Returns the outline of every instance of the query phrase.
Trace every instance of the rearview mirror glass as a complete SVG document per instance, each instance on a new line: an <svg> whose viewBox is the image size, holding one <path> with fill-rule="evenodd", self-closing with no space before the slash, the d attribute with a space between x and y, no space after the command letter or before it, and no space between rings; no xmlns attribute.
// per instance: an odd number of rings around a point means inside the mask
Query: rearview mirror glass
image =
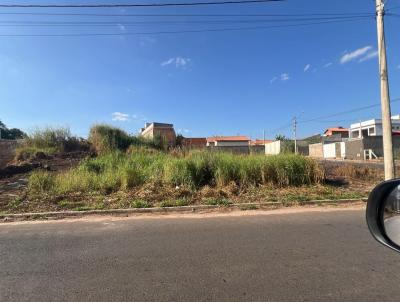
<svg viewBox="0 0 400 302"><path fill-rule="evenodd" d="M385 230L386 234L389 238L393 242L398 245L400 245L400 185L397 185L390 193L385 200L383 216L383 223Z"/></svg>

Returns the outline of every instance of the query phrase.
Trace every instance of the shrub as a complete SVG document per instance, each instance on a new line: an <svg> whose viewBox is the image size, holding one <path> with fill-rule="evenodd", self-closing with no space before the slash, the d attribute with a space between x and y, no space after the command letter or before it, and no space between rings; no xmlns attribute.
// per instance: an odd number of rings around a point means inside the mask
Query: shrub
<svg viewBox="0 0 400 302"><path fill-rule="evenodd" d="M279 186L297 186L307 184L321 183L324 179L324 170L313 160L300 155L286 154L266 157L262 155L241 156L222 153L212 153L205 151L193 152L184 157L176 157L166 153L158 152L135 152L131 154L115 151L93 158L83 160L77 167L56 176L53 190L58 193L77 192L101 192L108 193L121 190L128 191L135 187L148 183L165 184L171 187L182 186L192 189L199 189L205 186L218 186L222 187L233 186L238 189L267 184L271 184Z"/></svg>
<svg viewBox="0 0 400 302"><path fill-rule="evenodd" d="M59 152L85 151L89 150L89 145L83 140L71 135L69 128L54 128L48 127L42 129L38 128L27 136L24 142L16 151L16 160L41 159L40 156L47 156Z"/></svg>
<svg viewBox="0 0 400 302"><path fill-rule="evenodd" d="M54 175L52 175L48 172L42 171L35 171L30 175L29 180L29 184L28 189L30 193L38 194L39 193L51 192L53 190L55 183L54 179Z"/></svg>
<svg viewBox="0 0 400 302"><path fill-rule="evenodd" d="M92 126L89 133L89 141L93 147L95 151L99 154L104 154L111 151L120 150L126 150L131 143L131 139L129 135L124 131L118 128L103 124Z"/></svg>

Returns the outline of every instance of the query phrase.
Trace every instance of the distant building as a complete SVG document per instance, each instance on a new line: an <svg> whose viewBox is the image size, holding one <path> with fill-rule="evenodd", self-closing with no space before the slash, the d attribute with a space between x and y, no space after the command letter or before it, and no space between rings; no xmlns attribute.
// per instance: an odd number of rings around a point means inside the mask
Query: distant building
<svg viewBox="0 0 400 302"><path fill-rule="evenodd" d="M264 146L266 144L273 142L273 140L265 140L257 139L252 141L251 140L251 145L254 146Z"/></svg>
<svg viewBox="0 0 400 302"><path fill-rule="evenodd" d="M246 136L215 136L207 138L207 148L212 151L220 151L241 154L250 154L250 138Z"/></svg>
<svg viewBox="0 0 400 302"><path fill-rule="evenodd" d="M246 136L213 136L215 137L211 137L207 138L207 146L249 146L251 140Z"/></svg>
<svg viewBox="0 0 400 302"><path fill-rule="evenodd" d="M207 143L207 139L205 138L183 138L182 141L182 147L192 149L201 149L206 147Z"/></svg>
<svg viewBox="0 0 400 302"><path fill-rule="evenodd" d="M176 134L172 124L153 122L151 123L145 123L145 127L141 129L140 134L141 136L149 139L153 139L158 137L162 139L167 145L171 146L175 145L176 139Z"/></svg>
<svg viewBox="0 0 400 302"><path fill-rule="evenodd" d="M327 128L325 131L323 135L325 137L338 136L342 138L348 138L349 136L349 130L348 128L344 128L340 126L339 127L335 127Z"/></svg>
<svg viewBox="0 0 400 302"><path fill-rule="evenodd" d="M371 136L382 136L383 132L382 127L382 119L370 119L372 120L362 121L355 123L351 124L350 129L350 138L359 138ZM400 131L400 115L396 115L391 117L392 123L392 131L394 135L398 135Z"/></svg>

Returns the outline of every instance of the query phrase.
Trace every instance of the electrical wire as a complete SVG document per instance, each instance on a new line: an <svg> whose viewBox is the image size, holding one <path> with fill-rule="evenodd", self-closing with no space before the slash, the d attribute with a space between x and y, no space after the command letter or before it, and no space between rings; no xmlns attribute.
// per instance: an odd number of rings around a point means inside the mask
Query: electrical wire
<svg viewBox="0 0 400 302"><path fill-rule="evenodd" d="M315 25L329 24L341 22L347 22L362 21L367 19L361 19L355 18L348 20L338 20L328 21L314 22L300 23L279 25L267 26L241 27L223 28L219 28L187 30L168 31L130 32L122 31L118 33L81 33L51 34L0 34L0 37L64 37L97 36L121 36L144 35L150 35L173 34L195 33L214 32L239 31L254 30L258 30L278 28L284 28Z"/></svg>
<svg viewBox="0 0 400 302"><path fill-rule="evenodd" d="M217 5L240 4L252 4L272 2L280 2L285 0L232 0L228 1L211 1L193 2L155 3L134 3L126 4L122 3L116 4L0 4L0 8L108 8L141 7L167 7L190 6Z"/></svg>
<svg viewBox="0 0 400 302"><path fill-rule="evenodd" d="M329 118L343 115L360 111L370 109L375 107L379 107L381 105L380 103L376 103L371 105L360 107L332 114L318 117L309 119L307 120L302 120L298 121L299 125L301 123L316 122L325 119ZM392 103L400 101L400 98L394 98L396 99L392 99L391 102Z"/></svg>
<svg viewBox="0 0 400 302"><path fill-rule="evenodd" d="M369 18L372 16L356 16L350 17L329 17L307 18L274 19L251 19L239 20L235 19L221 20L180 20L174 21L170 20L148 21L100 21L96 22L86 21L72 21L74 22L66 21L59 21L55 22L51 21L16 21L12 20L0 21L0 26L101 26L118 25L122 23L124 25L142 25L161 24L165 25L188 24L210 24L233 23L276 23L283 22L306 21L329 20L345 20L357 18Z"/></svg>
<svg viewBox="0 0 400 302"><path fill-rule="evenodd" d="M367 13L318 13L296 14L235 14L174 14L129 14L131 13L123 14L113 14L91 13L52 13L23 12L0 12L0 15L21 15L44 16L78 16L101 17L301 17L324 16L375 16L375 14Z"/></svg>

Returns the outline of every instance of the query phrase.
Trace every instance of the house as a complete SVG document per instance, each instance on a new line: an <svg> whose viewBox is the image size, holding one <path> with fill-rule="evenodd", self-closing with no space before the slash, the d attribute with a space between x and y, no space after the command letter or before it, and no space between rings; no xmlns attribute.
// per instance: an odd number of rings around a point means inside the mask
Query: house
<svg viewBox="0 0 400 302"><path fill-rule="evenodd" d="M249 146L251 140L246 136L213 136L215 137L211 137L207 138L207 146L236 146Z"/></svg>
<svg viewBox="0 0 400 302"><path fill-rule="evenodd" d="M182 140L182 147L192 149L202 149L206 147L207 143L207 139L202 137L194 138L188 138L184 137Z"/></svg>
<svg viewBox="0 0 400 302"><path fill-rule="evenodd" d="M250 141L249 137L245 136L215 136L213 137L209 137L206 144L208 149L212 151L221 151L240 154L250 154Z"/></svg>
<svg viewBox="0 0 400 302"><path fill-rule="evenodd" d="M257 139L252 141L251 140L251 145L254 146L261 146L259 145L264 146L266 144L273 142L273 140L265 140Z"/></svg>
<svg viewBox="0 0 400 302"><path fill-rule="evenodd" d="M150 139L154 139L158 137L162 139L165 143L171 146L175 145L176 139L176 134L172 124L162 123L157 122L154 122L150 123L145 123L145 127L140 130L140 135L143 137Z"/></svg>
<svg viewBox="0 0 400 302"><path fill-rule="evenodd" d="M382 128L382 119L370 119L372 120L362 121L355 123L351 124L350 129L350 138L359 138L371 136L382 136L383 131ZM396 115L391 117L392 123L392 130L394 135L397 135L400 130L400 115Z"/></svg>
<svg viewBox="0 0 400 302"><path fill-rule="evenodd" d="M327 128L324 132L323 136L326 137L338 136L341 138L348 138L349 136L349 130L348 128L344 128L340 126L336 127Z"/></svg>

